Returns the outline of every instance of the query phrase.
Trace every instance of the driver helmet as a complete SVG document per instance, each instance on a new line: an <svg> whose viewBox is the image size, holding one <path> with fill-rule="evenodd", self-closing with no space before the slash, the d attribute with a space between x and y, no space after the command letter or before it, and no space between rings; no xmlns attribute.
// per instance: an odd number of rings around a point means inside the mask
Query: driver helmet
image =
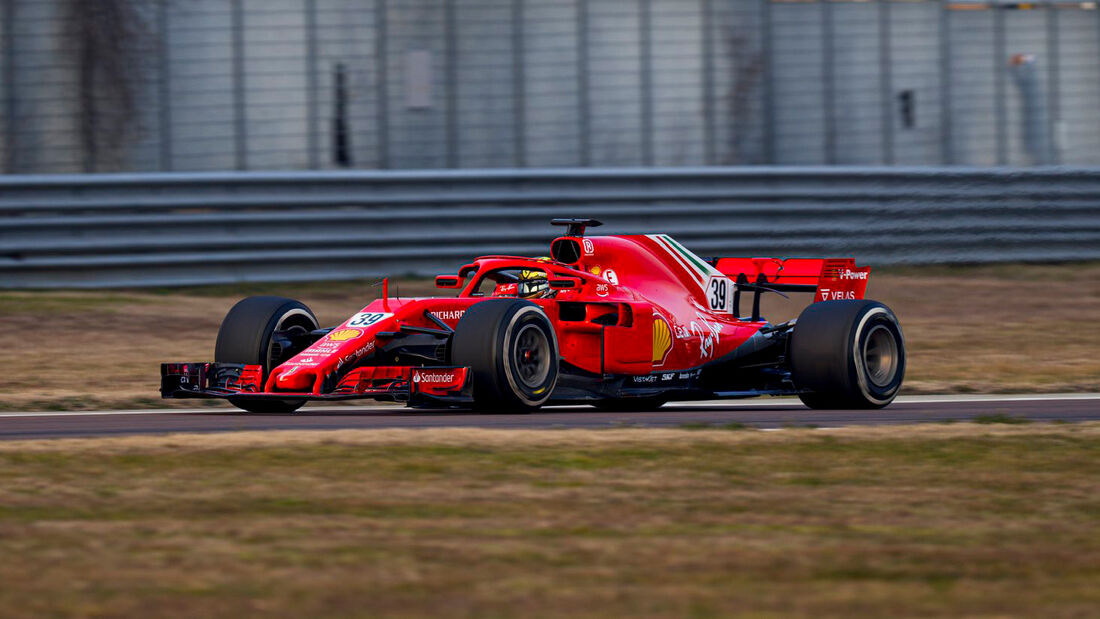
<svg viewBox="0 0 1100 619"><path fill-rule="evenodd" d="M534 269L522 269L519 275L518 286L518 297L526 299L550 297L551 290L549 286L548 278L545 271Z"/></svg>

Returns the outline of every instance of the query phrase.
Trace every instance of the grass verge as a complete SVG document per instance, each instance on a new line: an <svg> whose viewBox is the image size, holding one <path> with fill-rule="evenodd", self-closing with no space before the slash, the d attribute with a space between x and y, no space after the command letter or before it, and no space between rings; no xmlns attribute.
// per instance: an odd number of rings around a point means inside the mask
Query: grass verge
<svg viewBox="0 0 1100 619"><path fill-rule="evenodd" d="M444 430L317 433L304 432L12 442L0 445L0 605L6 616L115 615L232 617L260 613L277 616L803 616L1088 616L1100 605L1100 497L1100 425L955 425L784 431L663 430L549 431Z"/></svg>

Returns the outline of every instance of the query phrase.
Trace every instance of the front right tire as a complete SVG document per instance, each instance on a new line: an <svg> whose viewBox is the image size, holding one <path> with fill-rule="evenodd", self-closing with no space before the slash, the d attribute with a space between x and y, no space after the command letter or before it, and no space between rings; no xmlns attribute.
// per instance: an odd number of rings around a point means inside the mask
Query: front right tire
<svg viewBox="0 0 1100 619"><path fill-rule="evenodd" d="M796 323L790 339L790 358L792 379L796 387L802 391L799 396L803 403L814 409L871 409L884 407L894 400L903 381L906 364L904 340L899 322L891 309L879 302L867 300L818 301L803 310Z"/></svg>
<svg viewBox="0 0 1100 619"><path fill-rule="evenodd" d="M294 299L271 296L257 296L243 299L230 309L223 321L217 337L214 357L216 362L262 365L263 369L262 380L266 380L271 370L299 352L290 348L291 340L283 336L291 334L303 334L318 329L318 322L312 311L304 304ZM255 413L290 413L301 407L306 401L299 399L263 399L243 397L230 397L229 402L240 409Z"/></svg>

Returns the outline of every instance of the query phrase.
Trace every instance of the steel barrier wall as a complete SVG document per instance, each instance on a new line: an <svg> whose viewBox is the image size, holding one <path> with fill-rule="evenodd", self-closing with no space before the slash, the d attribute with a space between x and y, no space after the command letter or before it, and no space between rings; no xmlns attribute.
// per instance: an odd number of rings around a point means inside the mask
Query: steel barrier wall
<svg viewBox="0 0 1100 619"><path fill-rule="evenodd" d="M452 272L463 261L483 253L545 254L557 230L547 224L552 217L594 217L607 224L592 233L669 233L701 255L851 256L869 264L1100 260L1100 168L976 169L968 168L710 167L662 169L581 169L20 176L0 176L0 288L30 288L185 285L251 281L291 281Z"/></svg>

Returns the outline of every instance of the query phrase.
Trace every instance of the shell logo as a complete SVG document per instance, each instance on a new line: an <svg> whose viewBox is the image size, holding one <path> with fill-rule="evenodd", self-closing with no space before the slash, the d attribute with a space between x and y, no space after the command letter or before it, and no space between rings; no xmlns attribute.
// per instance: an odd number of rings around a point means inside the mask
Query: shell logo
<svg viewBox="0 0 1100 619"><path fill-rule="evenodd" d="M653 325L653 363L656 367L663 365L672 347L672 337L671 330L667 321L661 316L655 314Z"/></svg>
<svg viewBox="0 0 1100 619"><path fill-rule="evenodd" d="M601 274L601 267L597 265L598 266L592 266L590 270L591 273L597 276Z"/></svg>
<svg viewBox="0 0 1100 619"><path fill-rule="evenodd" d="M330 333L328 337L331 341L335 341L339 342L346 341L360 337L363 333L361 330L348 328L349 329L341 329Z"/></svg>

